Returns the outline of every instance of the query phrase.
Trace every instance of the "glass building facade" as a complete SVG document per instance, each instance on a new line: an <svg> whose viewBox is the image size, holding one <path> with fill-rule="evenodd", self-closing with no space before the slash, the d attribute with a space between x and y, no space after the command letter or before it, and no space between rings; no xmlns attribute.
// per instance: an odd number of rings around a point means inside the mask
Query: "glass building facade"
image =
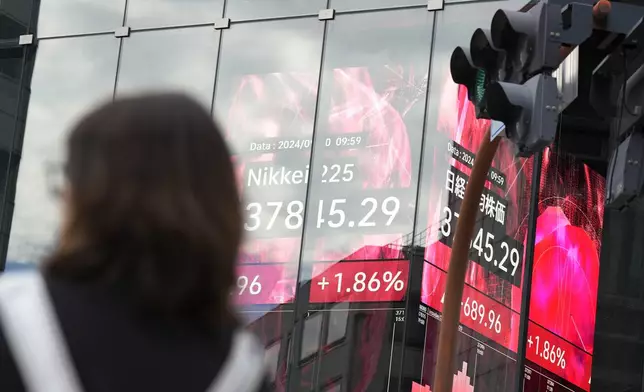
<svg viewBox="0 0 644 392"><path fill-rule="evenodd" d="M226 133L244 197L246 239L240 257L238 284L232 296L247 324L264 341L271 379L277 391L427 391L431 388L446 275L459 208L477 149L488 129L499 125L476 117L465 90L451 82L448 63L454 46L467 45L475 27L487 26L497 8L520 9L526 1L309 0L0 0L0 242L7 267L35 265L54 246L60 217L57 194L66 133L81 114L99 102L137 93L172 90L188 93L210 110ZM518 391L517 378L526 391L588 391L590 387L603 213L603 177L554 148L546 150L539 166L531 159L517 159L510 143L502 142L481 201L463 300L455 391ZM531 230L536 231L530 315L521 315L526 241ZM525 369L516 365L520 320L529 318ZM532 190L538 190L536 227L528 227Z"/></svg>

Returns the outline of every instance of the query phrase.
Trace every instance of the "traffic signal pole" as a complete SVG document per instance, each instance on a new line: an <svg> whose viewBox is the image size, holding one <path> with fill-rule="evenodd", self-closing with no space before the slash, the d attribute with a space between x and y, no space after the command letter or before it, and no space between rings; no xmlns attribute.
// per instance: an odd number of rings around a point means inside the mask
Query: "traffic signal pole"
<svg viewBox="0 0 644 392"><path fill-rule="evenodd" d="M442 319L440 328L437 363L433 391L438 392L451 392L453 387L454 368L457 345L458 326L460 317L461 301L464 289L465 277L469 259L470 242L472 238L479 208L479 204L486 180L499 144L501 137L497 137L491 142L490 137L490 130L488 130L476 155L470 178L467 184L455 233L448 271Z"/></svg>

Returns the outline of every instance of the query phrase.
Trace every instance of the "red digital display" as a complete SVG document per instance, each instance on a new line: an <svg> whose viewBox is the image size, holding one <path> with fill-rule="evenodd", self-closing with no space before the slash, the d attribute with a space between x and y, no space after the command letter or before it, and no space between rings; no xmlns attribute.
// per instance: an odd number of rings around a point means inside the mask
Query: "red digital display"
<svg viewBox="0 0 644 392"><path fill-rule="evenodd" d="M539 214L537 221L530 309L530 331L528 345L526 379L530 368L540 367L560 377L556 382L562 380L586 391L590 390L592 355L593 351L602 229L603 223L605 179L582 164L569 157L560 155L551 149L546 149L544 153L540 188ZM543 353L545 340L551 350L554 344L555 354ZM536 338L533 334L539 337L539 346ZM533 391L526 385L526 390Z"/></svg>
<svg viewBox="0 0 644 392"><path fill-rule="evenodd" d="M512 326L519 324L519 315L500 303L491 299L469 286L465 284L461 305L460 323L480 333L484 336L493 340L503 346L516 351L517 344L516 331L512 331ZM432 308L442 312L447 278L447 273L428 263L424 267L430 273L439 277L433 281L435 285L427 297L427 304Z"/></svg>
<svg viewBox="0 0 644 392"><path fill-rule="evenodd" d="M401 301L405 298L409 271L409 261L359 261L341 262L333 264L325 263L318 263L313 266L313 278L310 285L310 303L362 302Z"/></svg>
<svg viewBox="0 0 644 392"><path fill-rule="evenodd" d="M426 87L425 74L417 74L415 65L401 65L393 75L388 66L335 68L322 71L330 75L318 89L316 72L277 73L239 76L230 88L231 102L218 100L220 114L226 119L228 137L235 153L233 157L244 202L246 220L244 227L246 240L240 252L240 264L284 263L288 271L283 274L292 277L295 286L299 263L394 259L401 258L400 241L413 230L418 165L423 122L418 120L424 109L419 98ZM292 300L293 296L263 294L254 296L244 292L240 304L277 304ZM375 297L351 295L361 301L373 301ZM317 122L316 143L313 143L313 124ZM382 294L383 301L396 296ZM316 98L320 107L316 119ZM409 89L410 85L418 85L418 90ZM311 161L312 148L317 159ZM415 121L407 121L407 116L413 117ZM284 107L276 109L276 102Z"/></svg>
<svg viewBox="0 0 644 392"><path fill-rule="evenodd" d="M470 247L469 258L461 317L461 323L486 338L491 339L502 347L516 352L518 346L519 314L521 302L521 285L525 255L525 241L531 182L532 160L516 159L512 145L506 140L502 140L488 176L488 180L479 204L479 216ZM437 116L436 142L428 150L433 163L432 170L428 173L423 195L427 217L427 229L424 233L425 247L425 262L421 292L421 302L438 311L442 311L442 299L451 252L451 248L463 198L477 149L486 133L493 125L489 120L477 119L474 107L469 100L466 87L455 85L450 79L442 87L442 98ZM472 301L476 302L477 311L472 319ZM500 332L496 332L495 325L501 325ZM478 311L484 312L482 322ZM494 315L494 324L490 319Z"/></svg>
<svg viewBox="0 0 644 392"><path fill-rule="evenodd" d="M547 380L558 390L588 391L590 386L604 198L604 179L579 162L546 149L543 156L534 254L530 312L530 332L526 368L526 391L537 391ZM516 357L519 336L521 296L524 269L532 161L515 159L510 143L502 141L480 203L480 214L470 247L469 262L461 309L461 324L470 330L463 333L475 339L490 339L498 345L496 349L510 349ZM425 257L421 295L421 302L435 311L434 318L439 318L455 227L476 150L490 124L487 120L477 119L464 87L448 82L444 88L444 95L438 115L438 133L447 136L444 148L436 142L430 149L434 169L429 173L431 185L426 188L425 194L428 199ZM424 384L431 385L431 359L426 363ZM488 387L477 382L472 391L488 391ZM489 325L499 317L500 333ZM434 349L435 341L427 341L426 346L429 354ZM421 324L428 318L419 314ZM475 301L476 313L471 306Z"/></svg>
<svg viewBox="0 0 644 392"><path fill-rule="evenodd" d="M239 265L237 271L237 284L231 295L234 297L234 302L238 305L283 303L291 301L295 295L296 284L290 270L287 265L279 264L259 264L257 265Z"/></svg>
<svg viewBox="0 0 644 392"><path fill-rule="evenodd" d="M592 356L563 339L530 321L528 327L528 338L526 348L526 359L544 368L570 382L586 391L590 391L592 360Z"/></svg>

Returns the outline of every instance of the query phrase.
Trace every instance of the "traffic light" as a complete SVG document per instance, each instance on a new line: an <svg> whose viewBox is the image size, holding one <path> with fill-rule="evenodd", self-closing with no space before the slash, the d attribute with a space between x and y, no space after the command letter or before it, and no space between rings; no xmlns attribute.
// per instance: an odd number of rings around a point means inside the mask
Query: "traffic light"
<svg viewBox="0 0 644 392"><path fill-rule="evenodd" d="M458 46L452 53L450 61L450 68L453 81L458 84L466 86L468 91L468 99L476 105L478 106L484 92L484 86L482 82L479 86L479 79L485 78L484 71L475 67L472 62L469 52Z"/></svg>
<svg viewBox="0 0 644 392"><path fill-rule="evenodd" d="M592 6L588 4L570 3L564 7L560 4L542 1L526 11L498 10L493 17L490 30L478 28L474 31L468 48L458 47L452 53L450 68L454 82L468 87L468 97L475 105L477 117L501 121L507 126L506 135L516 144L518 156L528 156L554 141L560 107L556 80L550 75L562 63L562 45L573 46L584 42L593 32Z"/></svg>
<svg viewBox="0 0 644 392"><path fill-rule="evenodd" d="M467 51L460 47L457 47L452 54L450 61L450 65L452 77L455 83L465 85L468 91L468 99L475 104L477 118L489 118L486 111L485 94L486 87L489 83L489 77L484 67L477 67L474 63L471 54Z"/></svg>
<svg viewBox="0 0 644 392"><path fill-rule="evenodd" d="M487 110L490 117L504 123L506 136L514 142L517 156L528 157L552 143L555 139L559 114L559 101L556 79L547 74L539 74L529 79L524 85L501 82L496 82L489 85L486 92Z"/></svg>
<svg viewBox="0 0 644 392"><path fill-rule="evenodd" d="M554 39L550 40L539 39L556 19L550 16L561 12L560 6L540 3L527 12L520 12L500 10L495 13L490 30L476 29L471 38L469 48L458 47L453 51L450 62L450 69L455 83L465 85L468 89L468 97L475 104L478 118L489 118L484 93L488 85L497 81L517 83L522 83L527 80L528 70L554 69L558 64L560 43ZM547 52L547 56L539 54Z"/></svg>

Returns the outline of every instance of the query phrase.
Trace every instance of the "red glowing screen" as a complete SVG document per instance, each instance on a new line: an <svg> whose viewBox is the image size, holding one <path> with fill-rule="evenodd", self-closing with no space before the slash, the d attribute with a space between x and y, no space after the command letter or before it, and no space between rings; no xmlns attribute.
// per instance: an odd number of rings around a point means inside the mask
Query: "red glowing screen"
<svg viewBox="0 0 644 392"><path fill-rule="evenodd" d="M393 67L339 67L327 73L331 78L321 87L317 124L316 144L312 141L318 75L302 73L247 75L240 77L227 111L228 138L235 152L233 160L237 168L240 188L245 200L245 242L240 255L240 272L236 302L241 305L287 303L294 299L300 253L306 263L330 263L353 260L393 260L402 258L401 241L413 231L418 163L422 133L422 122L417 115L424 110L421 100L425 81L422 74L416 75L413 66ZM388 272L389 264L369 264L370 271L379 273L382 278ZM375 301L366 294L346 297L352 301ZM398 301L401 296L390 293L379 298ZM414 83L418 84L419 90L404 90ZM261 293L257 293L258 282L263 282ZM316 158L310 161L312 147ZM306 222L304 218L305 206L308 210ZM299 248L305 235L304 248Z"/></svg>
<svg viewBox="0 0 644 392"><path fill-rule="evenodd" d="M246 241L240 254L237 287L231 294L239 305L274 305L291 302L295 298L300 261L311 267L302 280L312 279L308 290L311 303L404 301L410 267L401 250L413 238L414 245L425 247L421 301L440 315L454 229L476 151L491 123L477 118L464 90L447 80L433 97L429 116L438 120L423 131L427 69L402 62L387 65L335 67L325 66L323 84L318 88L318 72L291 72L236 76L223 115L244 201ZM544 157L533 276L530 330L541 346L527 353L532 366L552 373L583 390L587 390L592 352L603 205L603 179L582 165L548 150ZM511 144L502 141L479 206L481 216L472 242L461 316L461 323L476 335L516 354L517 345L532 160L515 159ZM475 367L464 360L459 380L474 379ZM423 170L420 177L420 146L424 137ZM477 391L495 390L482 382L477 382ZM431 385L431 371L426 371L424 385ZM419 178L422 195L416 201ZM413 234L415 217L419 222ZM548 341L549 351L541 344ZM428 369L433 361L424 361ZM427 341L426 352L433 343Z"/></svg>
<svg viewBox="0 0 644 392"><path fill-rule="evenodd" d="M544 155L537 226L531 294L529 336L533 340L528 342L527 358L542 368L560 376L582 390L589 391L591 383L591 370L596 312L600 254L604 208L604 193L605 179L585 166L547 149ZM541 351L534 334L540 337L540 342L549 341L550 353Z"/></svg>
<svg viewBox="0 0 644 392"><path fill-rule="evenodd" d="M604 198L604 179L580 163L547 148L543 158L532 282L527 371L535 378L538 373L569 389L589 391L590 383ZM476 338L494 342L493 347L517 352L523 269L532 161L514 159L510 144L503 141L493 165L507 180L506 187L501 190L497 181L498 174L490 173L484 197L481 202L481 214L471 249L461 314L461 324ZM431 172L434 177L429 197L428 222L437 222L435 230L428 224L421 302L429 307L428 312L441 311L451 247L451 237L462 198L462 190L456 191L456 183L465 184L471 169L467 165L469 154L473 156L490 122L475 118L474 108L467 100L465 88L455 86L451 81L446 83L439 113L438 132L446 134L459 151L446 154L436 147L435 162L446 159L448 170ZM492 206L503 202L505 225L499 226ZM426 342L426 354L433 352L435 341ZM485 198L490 195L495 198L488 211ZM486 385L476 385L476 391L486 391ZM527 376L526 390L532 390ZM422 385L432 385L428 377ZM433 366L434 361L426 361L427 366ZM434 314L434 318L440 319L440 314Z"/></svg>

